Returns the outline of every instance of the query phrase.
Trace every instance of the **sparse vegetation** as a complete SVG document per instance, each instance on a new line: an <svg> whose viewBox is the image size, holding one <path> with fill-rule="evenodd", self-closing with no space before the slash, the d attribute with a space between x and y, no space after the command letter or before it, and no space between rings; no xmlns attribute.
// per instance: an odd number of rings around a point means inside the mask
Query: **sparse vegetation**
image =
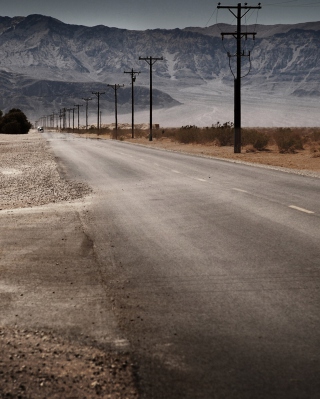
<svg viewBox="0 0 320 399"><path fill-rule="evenodd" d="M298 150L302 150L304 148L303 145L303 140L301 134L288 128L280 128L275 131L273 135L275 142L278 147L280 153L295 153L297 149Z"/></svg>
<svg viewBox="0 0 320 399"><path fill-rule="evenodd" d="M254 150L256 150L260 151L265 150L269 143L270 139L270 138L267 134L263 132L259 132L258 130L254 129L244 129L242 133L242 145L245 146L251 145L252 146Z"/></svg>

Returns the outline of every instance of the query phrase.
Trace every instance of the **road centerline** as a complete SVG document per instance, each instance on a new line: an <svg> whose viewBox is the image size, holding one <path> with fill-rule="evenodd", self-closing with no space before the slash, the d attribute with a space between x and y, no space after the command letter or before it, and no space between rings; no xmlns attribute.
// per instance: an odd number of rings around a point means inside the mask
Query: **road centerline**
<svg viewBox="0 0 320 399"><path fill-rule="evenodd" d="M299 207L298 206L290 205L289 208L302 212L308 214L314 214L315 212Z"/></svg>

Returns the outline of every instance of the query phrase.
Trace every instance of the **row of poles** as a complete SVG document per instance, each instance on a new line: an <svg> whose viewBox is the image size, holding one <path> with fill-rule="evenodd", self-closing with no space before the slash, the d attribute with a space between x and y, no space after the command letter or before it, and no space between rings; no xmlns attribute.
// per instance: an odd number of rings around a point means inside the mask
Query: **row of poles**
<svg viewBox="0 0 320 399"><path fill-rule="evenodd" d="M67 111L69 114L69 129L70 127L70 116L71 110L73 115L72 120L73 121L72 128L74 131L74 112L77 108L78 116L78 131L80 127L80 108L84 104L75 104L74 107L68 108L63 108L59 110L59 113L54 113L41 117L36 123L36 125L42 125L45 127L55 127L55 117L57 117L57 127L59 122L60 129L66 129L67 121ZM148 63L150 72L150 118L149 137L149 141L153 140L153 128L152 111L153 107L152 84L153 86L152 77L152 66L158 61L163 60L163 57L153 57L139 57L139 61L145 61ZM135 71L132 67L131 71L124 71L125 74L130 74L131 78L132 94L132 138L134 138L134 85L136 78L140 73L140 71ZM113 89L115 94L115 129L117 135L118 127L117 92L119 88L124 87L124 85L116 84L113 85L109 84L107 86ZM97 128L99 131L101 124L100 101L100 96L106 93L97 91L91 93L97 97L98 112L97 110ZM88 128L88 104L93 98L91 97L81 99L86 102L86 131Z"/></svg>
<svg viewBox="0 0 320 399"><path fill-rule="evenodd" d="M234 153L241 153L241 78L242 80L241 71L242 57L250 57L250 51L247 55L242 49L242 38L247 39L250 35L254 40L257 33L255 32L242 31L241 26L241 21L250 10L257 9L261 9L261 3L256 6L249 6L245 2L243 6L240 2L235 6L222 5L218 3L217 9L226 9L230 11L237 21L237 28L235 32L221 32L222 38L223 40L225 36L231 36L235 38L237 43L237 49L235 54L228 53L229 59L235 57L237 61L237 68L236 73L234 76L234 126L235 130L234 143ZM152 141L152 108L153 104L152 95L152 67L158 60L163 60L163 56L159 58L155 57L139 57L139 60L146 61L150 68L150 125L149 140ZM134 138L134 83L139 72L132 69L131 71L127 71L123 72L131 75L132 93L132 138ZM107 85L113 88L115 93L115 107L116 131L117 129L117 89L125 85ZM73 110L73 122L74 120L74 112L75 108L67 109L63 108L62 115L60 109L60 125L63 118L63 125L65 128L65 110L69 111L69 128L70 126L70 110ZM100 129L100 95L105 94L104 92L91 92L98 97L98 117L97 128ZM92 98L83 98L86 103L86 129L88 126L88 101L92 100ZM79 127L79 107L83 105L77 104L74 106L78 108L78 129ZM48 115L43 119L47 122ZM55 114L49 116L54 118Z"/></svg>

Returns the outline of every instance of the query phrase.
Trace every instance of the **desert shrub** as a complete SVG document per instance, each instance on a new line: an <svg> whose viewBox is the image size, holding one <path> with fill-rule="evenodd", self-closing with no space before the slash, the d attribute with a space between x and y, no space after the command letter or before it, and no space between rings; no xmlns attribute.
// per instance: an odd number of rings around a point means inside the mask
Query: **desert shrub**
<svg viewBox="0 0 320 399"><path fill-rule="evenodd" d="M134 137L137 138L144 138L148 137L149 131L150 130L139 129L135 129L134 133Z"/></svg>
<svg viewBox="0 0 320 399"><path fill-rule="evenodd" d="M310 139L311 137L311 141L316 142L320 142L320 130L314 130L311 134Z"/></svg>
<svg viewBox="0 0 320 399"><path fill-rule="evenodd" d="M301 135L297 132L293 132L291 129L287 128L279 128L274 132L273 137L278 148L280 153L294 153L296 150L303 149L303 143Z"/></svg>
<svg viewBox="0 0 320 399"><path fill-rule="evenodd" d="M269 142L269 136L265 133L263 133L253 129L246 129L242 131L242 144L243 146L252 145L254 149L258 150L262 150L266 148Z"/></svg>
<svg viewBox="0 0 320 399"><path fill-rule="evenodd" d="M186 144L198 142L199 138L198 136L199 136L200 129L196 127L186 128L182 127L181 129L177 130L175 137L175 138L178 142Z"/></svg>
<svg viewBox="0 0 320 399"><path fill-rule="evenodd" d="M27 119L26 115L19 109L11 109L10 111L1 118L0 125L0 131L7 134L27 134L32 126L30 122Z"/></svg>
<svg viewBox="0 0 320 399"><path fill-rule="evenodd" d="M215 140L218 145L223 146L232 146L234 143L234 130L230 127L217 127L219 128L215 128Z"/></svg>

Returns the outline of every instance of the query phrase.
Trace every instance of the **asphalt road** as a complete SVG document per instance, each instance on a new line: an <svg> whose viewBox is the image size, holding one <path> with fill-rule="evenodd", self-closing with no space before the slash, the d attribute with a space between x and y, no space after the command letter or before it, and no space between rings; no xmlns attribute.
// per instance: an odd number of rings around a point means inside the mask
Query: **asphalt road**
<svg viewBox="0 0 320 399"><path fill-rule="evenodd" d="M269 169L157 150L121 142L75 138L69 135L45 133L66 178L83 179L93 187L95 195L85 219L87 230L94 243L95 256L103 267L106 295L110 297L118 325L130 344L132 353L140 365L139 375L142 398L168 399L185 398L320 398L320 392L320 280L320 180Z"/></svg>

